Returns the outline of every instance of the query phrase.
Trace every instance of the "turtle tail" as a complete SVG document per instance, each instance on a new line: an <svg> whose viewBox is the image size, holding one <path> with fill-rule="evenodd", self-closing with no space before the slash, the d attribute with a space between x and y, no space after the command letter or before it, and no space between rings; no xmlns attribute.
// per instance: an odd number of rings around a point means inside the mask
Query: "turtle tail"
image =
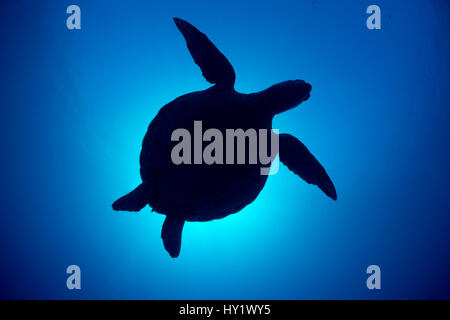
<svg viewBox="0 0 450 320"><path fill-rule="evenodd" d="M148 194L146 191L146 186L142 183L136 188L131 192L115 201L112 205L112 208L116 211L139 211L143 208L148 204Z"/></svg>

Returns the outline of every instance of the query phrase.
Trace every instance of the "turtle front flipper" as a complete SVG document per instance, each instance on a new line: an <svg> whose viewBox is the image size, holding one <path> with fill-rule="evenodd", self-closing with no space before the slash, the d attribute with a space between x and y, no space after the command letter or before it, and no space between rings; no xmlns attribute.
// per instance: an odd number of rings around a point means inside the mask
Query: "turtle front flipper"
<svg viewBox="0 0 450 320"><path fill-rule="evenodd" d="M232 89L234 88L235 76L234 70L231 64L227 59L204 34L189 23L179 18L174 18L174 21L186 40L187 46L195 62L201 69L203 75L207 81L220 87Z"/></svg>
<svg viewBox="0 0 450 320"><path fill-rule="evenodd" d="M337 200L337 194L333 183L323 167L309 151L304 144L296 138L288 134L279 134L279 151L280 161L284 163L288 168L308 183L316 185L327 195L334 200Z"/></svg>
<svg viewBox="0 0 450 320"><path fill-rule="evenodd" d="M181 248L181 244L182 232L185 221L183 218L175 217L171 216L167 216L163 224L162 229L161 235L163 242L165 248L171 257L174 258L178 257Z"/></svg>

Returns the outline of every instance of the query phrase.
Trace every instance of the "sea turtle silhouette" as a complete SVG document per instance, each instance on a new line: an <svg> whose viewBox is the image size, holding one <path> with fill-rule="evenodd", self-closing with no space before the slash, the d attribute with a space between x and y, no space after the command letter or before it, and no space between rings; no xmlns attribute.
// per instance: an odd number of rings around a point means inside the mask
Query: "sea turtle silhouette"
<svg viewBox="0 0 450 320"><path fill-rule="evenodd" d="M221 218L239 211L254 201L262 189L267 179L267 175L261 175L261 163L251 164L174 164L170 154L175 143L171 139L172 132L179 127L193 132L193 121L202 121L203 129L216 128L224 132L228 128L242 129L246 130L250 128L271 130L273 117L298 105L309 98L311 85L301 80L285 81L258 93L246 94L239 93L234 90L235 74L233 67L226 58L203 33L187 22L178 18L174 18L175 23L185 38L188 48L195 62L200 68L206 80L215 85L205 90L186 94L163 106L150 124L143 141L140 157L140 173L143 182L134 190L113 203L113 209L119 211L139 211L148 204L155 212L166 215L161 234L165 248L172 257L178 257L181 246L182 231L185 221L207 221ZM308 183L316 185L327 195L333 199L337 199L335 187L322 166L299 140L289 134L279 134L279 159L292 171Z"/></svg>

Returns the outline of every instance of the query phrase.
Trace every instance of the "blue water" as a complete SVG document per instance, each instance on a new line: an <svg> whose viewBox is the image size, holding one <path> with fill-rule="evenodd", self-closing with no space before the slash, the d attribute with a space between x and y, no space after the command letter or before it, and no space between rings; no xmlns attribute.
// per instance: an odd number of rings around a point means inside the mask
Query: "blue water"
<svg viewBox="0 0 450 320"><path fill-rule="evenodd" d="M450 230L449 71L449 3L443 0L373 1L230 1L219 3L211 1L30 1L4 0L0 2L0 132L1 140L0 175L0 298L112 299L311 299L450 298ZM172 260L164 249L159 235L164 216L151 213L148 208L137 214L112 212L111 203L140 183L138 158L143 134L160 107L180 95L209 87L189 55L182 37L171 18L175 16L184 18L206 33L230 60L237 74L236 89L245 93L258 91L283 80L302 78L312 84L311 98L301 106L275 117L274 127L297 136L323 164L336 186L339 198L336 203L283 167L270 178L258 199L241 212L215 222L185 224L181 257ZM82 13L82 30L69 31L66 27L66 7L78 3ZM66 290L66 266L78 264L82 272L82 290ZM372 4L381 6L382 30L366 29L366 8ZM366 289L366 268L373 263L381 267L381 290Z"/></svg>

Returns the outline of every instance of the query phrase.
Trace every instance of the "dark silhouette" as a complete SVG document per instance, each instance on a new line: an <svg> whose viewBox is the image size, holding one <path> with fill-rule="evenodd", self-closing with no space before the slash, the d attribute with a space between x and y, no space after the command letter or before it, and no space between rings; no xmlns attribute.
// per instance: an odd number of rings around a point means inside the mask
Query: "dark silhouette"
<svg viewBox="0 0 450 320"><path fill-rule="evenodd" d="M178 143L171 140L172 131L179 128L186 128L194 138L194 121L202 121L203 132L210 128L217 128L225 135L225 129L264 129L271 130L273 117L277 114L293 108L309 98L311 85L301 80L285 81L258 93L248 94L237 93L234 89L235 73L231 64L206 36L186 21L174 17L175 23L187 42L187 46L195 62L201 69L206 80L214 85L206 90L183 95L163 107L152 121L144 138L140 158L142 183L133 191L114 202L113 209L124 211L139 211L148 204L153 210L166 216L161 235L165 248L172 257L177 257L180 251L182 230L185 221L207 221L221 218L239 211L256 199L267 179L267 175L261 175L260 169L267 166L260 163L254 164L173 164L171 157L172 147ZM288 134L279 134L279 159L291 170L307 182L316 185L326 194L333 199L337 199L335 188L323 167L300 141ZM247 160L249 154L246 149Z"/></svg>

